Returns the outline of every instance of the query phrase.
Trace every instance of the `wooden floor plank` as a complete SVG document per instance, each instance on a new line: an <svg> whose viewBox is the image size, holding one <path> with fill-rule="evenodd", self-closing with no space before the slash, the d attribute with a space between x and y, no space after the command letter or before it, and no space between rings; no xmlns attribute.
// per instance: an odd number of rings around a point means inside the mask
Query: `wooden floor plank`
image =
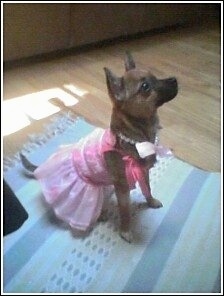
<svg viewBox="0 0 224 296"><path fill-rule="evenodd" d="M161 78L169 76L176 76L179 83L179 93L176 99L163 106L159 111L160 118L163 128L161 132L161 142L173 149L176 156L196 166L206 170L221 171L221 98L220 89L221 83L220 40L221 36L219 24L215 22L211 24L174 29L171 31L149 34L141 38L132 39L97 48L93 48L87 51L79 52L55 59L25 65L9 69L4 71L4 100L15 98L28 94L54 88L59 88L72 94L66 89L66 85L72 85L87 92L82 96L78 96L79 103L70 108L74 113L82 116L92 123L105 127L109 126L111 106L107 93L103 68L108 67L121 76L124 70L123 59L125 50L131 50L138 66L150 69ZM17 133L4 138L4 154L9 156L19 149L28 136L22 134L30 131L25 129ZM33 129L38 131L38 121Z"/></svg>

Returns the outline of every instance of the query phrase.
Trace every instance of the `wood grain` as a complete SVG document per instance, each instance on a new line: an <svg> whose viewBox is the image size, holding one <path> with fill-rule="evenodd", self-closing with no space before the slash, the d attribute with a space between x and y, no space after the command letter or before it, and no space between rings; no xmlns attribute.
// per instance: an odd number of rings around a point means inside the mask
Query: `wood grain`
<svg viewBox="0 0 224 296"><path fill-rule="evenodd" d="M95 125L105 127L109 126L110 121L111 105L107 93L103 67L107 67L119 75L123 74L124 68L123 63L124 51L129 49L132 53L138 66L144 68L150 68L160 79L169 76L176 76L179 83L179 92L176 98L159 109L160 118L163 128L160 135L162 143L172 148L176 156L191 164L206 170L221 171L221 99L220 88L221 84L220 41L221 36L219 23L213 22L189 27L184 27L157 33L150 33L142 37L118 42L108 45L91 48L82 52L78 51L63 57L31 63L15 67L4 71L4 101L9 99L52 88L60 88L71 94L73 93L64 87L69 84L87 91L85 95L77 96L79 103L69 108L76 114L82 116ZM10 155L19 149L27 139L27 133L39 130L45 120L36 121L32 126L4 138L4 155Z"/></svg>

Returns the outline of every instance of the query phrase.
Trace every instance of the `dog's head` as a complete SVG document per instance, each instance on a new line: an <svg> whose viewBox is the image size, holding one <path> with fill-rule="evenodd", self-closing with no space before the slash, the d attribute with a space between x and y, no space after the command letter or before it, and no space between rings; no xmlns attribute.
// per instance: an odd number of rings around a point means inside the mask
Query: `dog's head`
<svg viewBox="0 0 224 296"><path fill-rule="evenodd" d="M136 68L135 63L130 53L126 53L125 60L125 70L124 76L118 77L110 70L108 68L104 68L106 75L107 86L109 95L115 108L120 110L125 113L138 118L150 117L151 115L155 113L158 107L171 100L177 95L178 90L178 86L177 81L175 77L171 77L166 79L157 79L150 71L140 70Z"/></svg>

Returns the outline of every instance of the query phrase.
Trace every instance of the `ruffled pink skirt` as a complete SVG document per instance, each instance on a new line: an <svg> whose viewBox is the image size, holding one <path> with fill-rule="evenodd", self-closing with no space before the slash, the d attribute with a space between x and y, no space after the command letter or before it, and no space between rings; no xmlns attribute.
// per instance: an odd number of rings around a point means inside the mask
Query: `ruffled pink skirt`
<svg viewBox="0 0 224 296"><path fill-rule="evenodd" d="M116 141L115 137L110 130L97 129L92 133L78 143L62 147L45 162L36 169L34 173L37 180L39 180L46 202L52 207L57 217L66 222L75 230L84 231L88 230L96 222L100 215L105 198L112 193L113 189L112 180L108 172L104 159L104 152L109 151L116 150L115 145ZM123 156L126 170L126 174L130 189L135 189L135 183L138 182L145 197L150 196L150 192L145 180L145 170L143 166L133 158L129 156ZM156 146L156 153L164 156L169 155L170 151L161 146Z"/></svg>
<svg viewBox="0 0 224 296"><path fill-rule="evenodd" d="M74 150L75 144L67 147L63 147L56 153L49 158L46 162L36 169L34 173L37 180L39 180L46 202L52 207L57 217L70 225L74 229L80 231L87 231L96 222L100 215L105 197L111 195L114 186L95 184L82 179L74 164Z"/></svg>

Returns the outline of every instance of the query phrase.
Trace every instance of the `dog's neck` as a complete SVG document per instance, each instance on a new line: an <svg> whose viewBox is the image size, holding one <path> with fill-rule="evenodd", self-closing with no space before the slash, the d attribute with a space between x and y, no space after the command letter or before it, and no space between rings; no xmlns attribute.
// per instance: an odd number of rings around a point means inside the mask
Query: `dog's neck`
<svg viewBox="0 0 224 296"><path fill-rule="evenodd" d="M112 114L111 121L111 130L118 138L127 143L134 145L137 143L148 141L148 142L155 143L158 129L160 128L159 121L158 117L156 113L152 116L148 118L136 118L126 114L122 113L122 115L116 108Z"/></svg>

